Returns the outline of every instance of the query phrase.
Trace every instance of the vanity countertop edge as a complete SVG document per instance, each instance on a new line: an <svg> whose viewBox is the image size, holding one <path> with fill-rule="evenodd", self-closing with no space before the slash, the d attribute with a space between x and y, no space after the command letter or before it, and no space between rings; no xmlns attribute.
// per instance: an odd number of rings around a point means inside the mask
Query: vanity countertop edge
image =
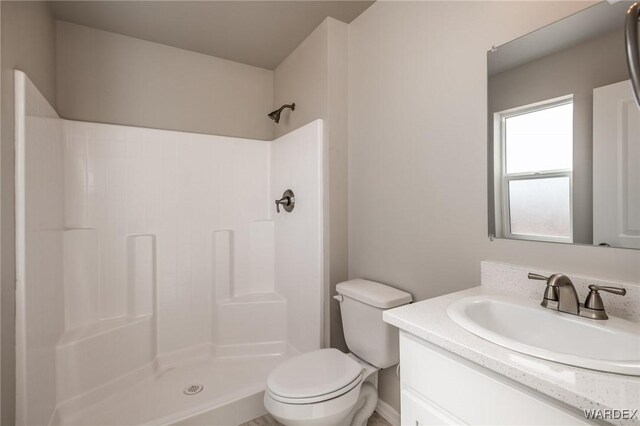
<svg viewBox="0 0 640 426"><path fill-rule="evenodd" d="M483 286L480 286L388 310L383 313L384 321L408 333L499 374L579 410L600 409L640 409L640 377L628 376L580 368L549 361L516 352L485 340L471 333L454 322L445 311L453 301L466 297L480 295L514 295ZM640 424L637 420L620 420L618 424Z"/></svg>

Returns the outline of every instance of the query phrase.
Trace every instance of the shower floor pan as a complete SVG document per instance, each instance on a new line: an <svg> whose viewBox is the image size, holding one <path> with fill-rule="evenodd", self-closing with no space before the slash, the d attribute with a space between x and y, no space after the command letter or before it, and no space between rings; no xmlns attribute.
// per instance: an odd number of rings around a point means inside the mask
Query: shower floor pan
<svg viewBox="0 0 640 426"><path fill-rule="evenodd" d="M296 353L292 351L283 354L231 357L212 357L200 358L135 373L134 377L110 387L109 391L111 395L85 407L67 407L58 410L53 424L86 426L113 425L236 425L266 414L263 404L263 393L265 389L267 375L278 364Z"/></svg>

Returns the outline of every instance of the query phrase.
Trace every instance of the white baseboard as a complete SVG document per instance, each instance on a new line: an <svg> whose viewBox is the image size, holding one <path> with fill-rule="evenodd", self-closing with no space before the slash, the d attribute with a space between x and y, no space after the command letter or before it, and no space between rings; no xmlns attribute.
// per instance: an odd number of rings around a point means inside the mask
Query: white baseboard
<svg viewBox="0 0 640 426"><path fill-rule="evenodd" d="M385 402L380 399L378 399L376 410L380 416L384 418L387 421L393 426L401 426L401 421L400 414L393 408L389 404Z"/></svg>

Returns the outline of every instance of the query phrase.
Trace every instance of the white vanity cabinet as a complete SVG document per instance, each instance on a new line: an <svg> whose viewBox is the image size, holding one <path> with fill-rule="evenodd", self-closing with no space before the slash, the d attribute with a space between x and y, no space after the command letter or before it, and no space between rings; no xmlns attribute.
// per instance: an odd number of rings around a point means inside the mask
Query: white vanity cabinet
<svg viewBox="0 0 640 426"><path fill-rule="evenodd" d="M412 426L454 424L487 425L586 425L590 424L581 413L507 378L429 343L403 331L400 336L401 382L401 425Z"/></svg>

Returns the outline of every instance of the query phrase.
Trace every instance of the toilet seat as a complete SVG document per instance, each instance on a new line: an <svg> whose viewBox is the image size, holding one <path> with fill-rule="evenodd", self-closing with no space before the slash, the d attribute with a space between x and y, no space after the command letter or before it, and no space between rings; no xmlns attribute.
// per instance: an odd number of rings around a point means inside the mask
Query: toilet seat
<svg viewBox="0 0 640 426"><path fill-rule="evenodd" d="M277 401L288 404L309 404L326 401L341 396L350 391L357 386L361 384L362 380L362 372L359 376L346 386L335 391L324 394L311 397L301 398L284 397L276 394L269 390L268 393L270 397Z"/></svg>
<svg viewBox="0 0 640 426"><path fill-rule="evenodd" d="M322 349L296 356L284 362L271 372L267 380L267 392L272 399L287 404L312 404L336 398L350 391L362 383L363 375L363 370L361 365L350 357L336 349Z"/></svg>

